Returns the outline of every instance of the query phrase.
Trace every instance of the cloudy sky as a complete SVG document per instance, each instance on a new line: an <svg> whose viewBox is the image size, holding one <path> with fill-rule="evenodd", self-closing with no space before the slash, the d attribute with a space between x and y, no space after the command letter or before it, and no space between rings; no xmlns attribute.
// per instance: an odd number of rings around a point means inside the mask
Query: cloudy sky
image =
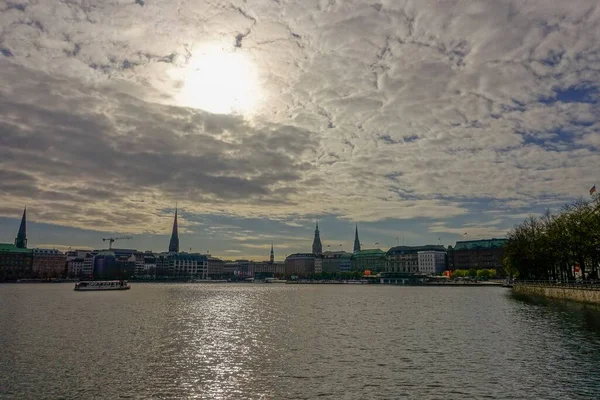
<svg viewBox="0 0 600 400"><path fill-rule="evenodd" d="M180 208L181 247L229 258L266 258L272 240L278 260L293 252L310 250L315 219L319 217L323 242L332 249L351 250L354 226L358 222L363 247L388 247L397 244L451 244L463 238L498 237L528 214L541 212L588 193L600 170L600 4L595 0L492 1L192 0L0 0L0 242L13 242L24 205L28 207L30 246L99 247L107 235L130 234L135 237L119 246L159 251L167 248L175 203Z"/></svg>

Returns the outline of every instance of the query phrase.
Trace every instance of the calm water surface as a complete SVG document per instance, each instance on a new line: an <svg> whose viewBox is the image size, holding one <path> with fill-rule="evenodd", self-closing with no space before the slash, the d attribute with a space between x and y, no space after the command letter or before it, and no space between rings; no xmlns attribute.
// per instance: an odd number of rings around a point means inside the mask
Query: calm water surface
<svg viewBox="0 0 600 400"><path fill-rule="evenodd" d="M508 290L499 288L413 287L334 285L226 284L136 284L127 292L74 292L71 284L24 284L0 285L0 398L124 398L381 399L385 398L452 399L475 398L505 399L600 399L600 323L598 310L559 304L533 304L513 298Z"/></svg>

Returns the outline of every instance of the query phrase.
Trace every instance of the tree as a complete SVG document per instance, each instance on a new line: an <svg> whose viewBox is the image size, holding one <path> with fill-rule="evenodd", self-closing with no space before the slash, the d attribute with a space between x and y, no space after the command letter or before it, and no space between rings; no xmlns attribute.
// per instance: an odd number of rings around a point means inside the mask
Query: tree
<svg viewBox="0 0 600 400"><path fill-rule="evenodd" d="M540 218L530 217L520 224L515 226L508 234L508 242L505 249L504 267L508 274L518 274L521 279L549 279L565 281L574 279L574 265L579 264L583 278L596 278L598 274L598 265L600 261L600 195L590 201L580 199L564 206L556 215L546 211Z"/></svg>

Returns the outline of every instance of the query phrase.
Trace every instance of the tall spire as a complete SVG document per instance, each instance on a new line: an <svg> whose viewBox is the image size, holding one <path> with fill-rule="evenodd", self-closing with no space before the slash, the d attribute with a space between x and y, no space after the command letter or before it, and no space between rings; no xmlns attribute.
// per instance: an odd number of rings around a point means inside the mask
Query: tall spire
<svg viewBox="0 0 600 400"><path fill-rule="evenodd" d="M322 246L320 238L320 234L318 224L318 219L316 225L316 226L313 243L312 248L312 252L317 255L321 255L322 253Z"/></svg>
<svg viewBox="0 0 600 400"><path fill-rule="evenodd" d="M178 233L177 212L177 207L176 207L173 226L171 238L169 243L169 247L168 251L171 252L179 252L179 240Z"/></svg>
<svg viewBox="0 0 600 400"><path fill-rule="evenodd" d="M361 248L358 233L358 228L356 223L355 235L354 244L354 246L353 250L356 254L356 252L360 251Z"/></svg>
<svg viewBox="0 0 600 400"><path fill-rule="evenodd" d="M273 264L274 262L274 254L273 243L272 241L270 256L270 264Z"/></svg>
<svg viewBox="0 0 600 400"><path fill-rule="evenodd" d="M14 243L17 248L27 248L26 224L26 208L25 206L23 213L18 233Z"/></svg>

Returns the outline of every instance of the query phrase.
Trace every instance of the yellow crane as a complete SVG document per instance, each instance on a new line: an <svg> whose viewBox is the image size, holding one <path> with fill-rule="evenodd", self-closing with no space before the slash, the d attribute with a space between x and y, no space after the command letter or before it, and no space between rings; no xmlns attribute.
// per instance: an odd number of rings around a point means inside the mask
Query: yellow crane
<svg viewBox="0 0 600 400"><path fill-rule="evenodd" d="M120 237L116 237L102 238L103 241L109 241L109 250L113 249L112 248L112 243L117 240L127 240L132 238L132 236L122 236Z"/></svg>

